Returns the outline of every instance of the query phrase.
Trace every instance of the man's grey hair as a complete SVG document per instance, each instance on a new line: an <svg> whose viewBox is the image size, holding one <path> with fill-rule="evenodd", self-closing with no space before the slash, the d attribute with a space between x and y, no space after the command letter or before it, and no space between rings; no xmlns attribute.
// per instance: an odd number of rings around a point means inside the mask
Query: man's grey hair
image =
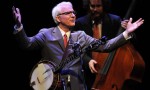
<svg viewBox="0 0 150 90"><path fill-rule="evenodd" d="M72 3L68 1L64 1L59 3L55 6L54 7L52 10L52 16L55 23L58 24L57 19L56 21L56 16L60 14L62 10L63 7L67 6L71 6L72 8Z"/></svg>

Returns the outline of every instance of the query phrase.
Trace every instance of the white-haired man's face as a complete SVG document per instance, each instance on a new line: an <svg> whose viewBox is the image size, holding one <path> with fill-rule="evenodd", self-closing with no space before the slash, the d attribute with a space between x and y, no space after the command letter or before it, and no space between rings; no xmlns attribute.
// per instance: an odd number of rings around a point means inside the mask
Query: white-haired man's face
<svg viewBox="0 0 150 90"><path fill-rule="evenodd" d="M71 27L75 26L76 14L76 13L73 8L74 7L67 5L69 6L65 5L67 6L61 7L61 11L59 15L58 13L57 20L59 23L59 25L62 25Z"/></svg>

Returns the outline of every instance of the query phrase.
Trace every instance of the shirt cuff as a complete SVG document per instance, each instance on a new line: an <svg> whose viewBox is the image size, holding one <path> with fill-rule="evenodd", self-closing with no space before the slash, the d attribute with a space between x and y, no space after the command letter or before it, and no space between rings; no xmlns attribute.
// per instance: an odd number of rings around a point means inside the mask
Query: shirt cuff
<svg viewBox="0 0 150 90"><path fill-rule="evenodd" d="M13 33L14 34L18 33L19 32L23 29L23 26L22 23L20 27L17 27L17 25L14 26L14 30L15 29Z"/></svg>
<svg viewBox="0 0 150 90"><path fill-rule="evenodd" d="M128 34L127 31L124 31L123 34L124 38L127 40L132 38L132 34Z"/></svg>

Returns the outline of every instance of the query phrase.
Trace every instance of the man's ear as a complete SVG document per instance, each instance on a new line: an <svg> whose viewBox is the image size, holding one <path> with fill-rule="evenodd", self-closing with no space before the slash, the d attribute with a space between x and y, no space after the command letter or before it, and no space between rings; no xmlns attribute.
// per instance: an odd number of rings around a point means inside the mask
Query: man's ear
<svg viewBox="0 0 150 90"><path fill-rule="evenodd" d="M59 24L60 21L60 17L58 16L56 16L56 19Z"/></svg>

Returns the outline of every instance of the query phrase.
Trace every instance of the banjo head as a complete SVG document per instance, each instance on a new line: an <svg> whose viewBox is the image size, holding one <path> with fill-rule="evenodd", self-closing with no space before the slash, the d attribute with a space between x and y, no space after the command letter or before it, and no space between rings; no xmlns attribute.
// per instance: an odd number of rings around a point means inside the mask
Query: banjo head
<svg viewBox="0 0 150 90"><path fill-rule="evenodd" d="M53 82L54 76L54 74L51 68L48 64L44 63L38 63L38 65L36 65L33 69L32 74L31 72L30 86L35 90L48 90L51 86Z"/></svg>

